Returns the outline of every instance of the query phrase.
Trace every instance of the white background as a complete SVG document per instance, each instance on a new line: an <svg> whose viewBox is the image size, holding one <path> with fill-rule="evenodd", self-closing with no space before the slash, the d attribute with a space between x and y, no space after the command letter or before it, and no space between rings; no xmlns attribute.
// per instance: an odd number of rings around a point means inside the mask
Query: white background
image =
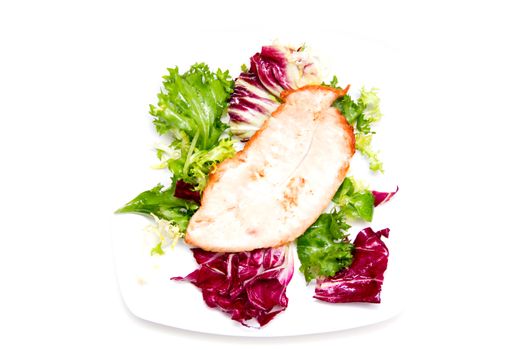
<svg viewBox="0 0 525 350"><path fill-rule="evenodd" d="M525 63L522 10L518 1L393 2L267 1L255 3L205 2L186 3L93 1L1 2L0 7L0 150L1 158L0 205L2 222L0 250L0 348L178 348L201 345L211 348L239 348L249 346L300 346L345 347L358 349L417 346L421 348L476 347L523 348L524 276L523 248L525 231L523 220L523 136ZM129 164L129 153L149 152L138 134L136 145L124 148L120 140L127 127L116 122L124 115L147 118L147 104L153 97L164 68L175 63L162 53L176 50L178 41L200 31L251 29L348 32L348 40L339 45L352 45L353 39L375 41L397 52L395 69L401 78L395 101L390 101L388 123L398 123L395 130L403 130L385 152L396 155L394 168L405 188L402 201L406 269L406 307L399 316L381 324L327 335L257 340L201 335L147 323L130 315L121 299L113 265L108 214L114 210L119 170L143 171ZM136 69L146 62L154 64L158 71Z"/></svg>

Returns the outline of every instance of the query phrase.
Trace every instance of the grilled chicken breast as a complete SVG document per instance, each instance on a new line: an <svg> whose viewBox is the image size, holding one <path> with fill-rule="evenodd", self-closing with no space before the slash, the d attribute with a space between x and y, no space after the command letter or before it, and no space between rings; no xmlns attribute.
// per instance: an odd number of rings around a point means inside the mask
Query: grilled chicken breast
<svg viewBox="0 0 525 350"><path fill-rule="evenodd" d="M355 140L353 130L339 111L331 106L335 99L345 94L347 90L342 90L319 86L307 86L296 90L283 92L284 103L279 107L235 157L222 162L211 176L202 196L201 207L190 220L185 238L186 242L208 251L223 252L237 252L282 245L295 240L315 221L328 205L346 175L354 149Z"/></svg>

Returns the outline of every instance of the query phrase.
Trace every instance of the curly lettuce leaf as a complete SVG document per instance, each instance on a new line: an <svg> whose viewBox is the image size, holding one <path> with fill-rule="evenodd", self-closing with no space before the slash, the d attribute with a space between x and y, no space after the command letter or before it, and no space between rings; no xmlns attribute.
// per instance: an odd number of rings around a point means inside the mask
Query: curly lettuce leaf
<svg viewBox="0 0 525 350"><path fill-rule="evenodd" d="M343 182L334 196L332 200L340 209L341 213L348 219L362 219L368 222L372 221L373 217L375 198L373 194L370 190L363 188L357 184L355 180L352 178L347 177Z"/></svg>
<svg viewBox="0 0 525 350"><path fill-rule="evenodd" d="M184 232L192 215L198 207L197 201L199 194L205 187L209 174L219 162L234 155L233 141L221 137L228 126L220 121L225 111L228 100L233 89L233 82L228 72L219 69L212 73L206 64L196 62L186 73L180 73L178 67L168 70L169 74L164 76L163 87L158 96L158 105L150 105L150 113L154 118L153 122L159 134L168 134L171 144L157 147L157 155L161 162L155 168L168 168L172 173L172 185L166 190L161 185L140 194L116 212L121 213L134 213L152 215L160 220L166 220L165 224ZM184 193L196 192L194 197L175 197L177 185L182 183L189 185Z"/></svg>
<svg viewBox="0 0 525 350"><path fill-rule="evenodd" d="M341 212L323 213L312 226L301 236L297 240L297 248L298 256L301 262L300 270L304 275L307 282L323 276L325 277L334 276L337 272L351 264L353 256L352 253L352 245L348 240L344 232L350 227L345 221L344 215Z"/></svg>
<svg viewBox="0 0 525 350"><path fill-rule="evenodd" d="M167 220L159 218L153 214L152 216L155 222L155 223L147 227L147 231L151 233L155 236L157 243L155 247L151 249L150 254L153 255L164 255L164 249L169 247L173 248L176 244L178 240L184 236L184 232L180 230L179 226Z"/></svg>
<svg viewBox="0 0 525 350"><path fill-rule="evenodd" d="M360 96L358 99L358 106L365 106L362 112L359 116L357 120L357 127L359 131L365 134L372 133L371 128L372 130L373 125L379 121L383 116L380 109L380 100L378 94L378 90L374 88L367 90L363 87L360 92Z"/></svg>
<svg viewBox="0 0 525 350"><path fill-rule="evenodd" d="M185 231L189 220L198 207L194 202L174 197L174 190L172 186L166 189L160 184L150 190L145 191L140 194L121 208L116 211L116 213L132 213L148 215L153 215L158 218L166 220L177 225L181 231Z"/></svg>
<svg viewBox="0 0 525 350"><path fill-rule="evenodd" d="M356 149L368 159L369 163L369 167L372 171L377 172L383 172L383 165L379 157L379 152L373 149L371 143L372 145L372 134L365 135L360 133L355 133L355 145Z"/></svg>
<svg viewBox="0 0 525 350"><path fill-rule="evenodd" d="M234 156L236 152L231 139L220 139L214 147L208 150L202 150L196 147L195 137L191 142L185 134L181 133L180 139L174 141L170 147L178 152L171 153L176 156L166 160L167 167L172 173L175 179L184 181L185 183L193 185L193 191L197 191L201 192L205 187L208 180L208 176L213 170L217 164L228 158Z"/></svg>
<svg viewBox="0 0 525 350"><path fill-rule="evenodd" d="M349 124L353 126L356 139L356 149L368 159L370 169L375 172L383 172L383 167L378 155L378 152L373 150L372 145L372 137L375 133L373 130L374 125L381 119L382 115L380 108L380 100L376 89L367 90L363 87L360 92L359 98L355 100L348 95L342 96L334 102L333 106L339 110L347 120ZM338 81L335 75L328 86L338 87Z"/></svg>
<svg viewBox="0 0 525 350"><path fill-rule="evenodd" d="M225 111L228 100L233 90L233 81L229 75L228 71L211 72L206 64L196 63L186 73L180 74L178 68L168 69L170 75L164 76L163 89L158 95L158 102L157 106L150 105L150 112L155 118L154 123L160 134L169 133L173 137L173 141L167 149L157 148L157 153L162 163L157 167L166 167L172 172L174 181L180 180L193 186L195 191L203 191L209 174L219 162L234 155L233 141L220 137L228 126L220 121Z"/></svg>
<svg viewBox="0 0 525 350"><path fill-rule="evenodd" d="M352 262L353 257L352 253L353 247L345 233L349 227L347 221L361 219L368 222L372 221L376 198L373 192L369 190L349 176L342 183L332 200L337 209L329 213L322 214L314 224L301 236L297 240L297 250L301 265L300 270L304 275L307 282L317 278L334 276L340 270L349 266Z"/></svg>
<svg viewBox="0 0 525 350"><path fill-rule="evenodd" d="M387 268L389 253L388 249L381 237L388 237L390 229L386 228L376 232L368 227L359 232L353 243L354 247L354 258L352 264L347 268L340 271L334 276L327 278L322 278L317 280L314 298L327 302L334 303L362 302L375 303L380 303L381 299L380 295L384 278L384 274Z"/></svg>
<svg viewBox="0 0 525 350"><path fill-rule="evenodd" d="M228 126L220 121L224 112L230 95L233 90L233 82L228 71L217 70L217 72L211 72L208 66L203 63L196 63L186 73L180 74L178 67L168 69L169 74L163 77L163 88L158 95L158 102L156 106L150 104L150 114L155 118L154 123L159 134L165 134L169 132L175 134L179 131L184 131L192 140L196 139L196 145L199 149L208 150L214 146L223 132Z"/></svg>
<svg viewBox="0 0 525 350"><path fill-rule="evenodd" d="M151 249L150 254L151 255L158 255L160 256L165 254L164 250L162 248L162 242L159 242L156 246Z"/></svg>
<svg viewBox="0 0 525 350"><path fill-rule="evenodd" d="M357 126L357 122L358 118L363 114L364 106L360 105L355 101L348 95L344 95L336 100L333 105L333 107L337 108L346 119L350 125L354 126L354 132L360 132Z"/></svg>
<svg viewBox="0 0 525 350"><path fill-rule="evenodd" d="M354 126L357 132L367 135L368 134L373 134L372 127L376 123L381 119L382 115L380 108L380 100L376 89L374 88L367 90L363 87L360 92L360 96L357 100L353 100L349 95L342 96L334 102L333 106L340 110L350 124Z"/></svg>

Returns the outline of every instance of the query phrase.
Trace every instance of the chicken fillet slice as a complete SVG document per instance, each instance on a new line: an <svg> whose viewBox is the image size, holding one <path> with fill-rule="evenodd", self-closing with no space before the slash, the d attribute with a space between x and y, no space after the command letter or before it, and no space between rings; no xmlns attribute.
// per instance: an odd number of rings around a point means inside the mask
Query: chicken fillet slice
<svg viewBox="0 0 525 350"><path fill-rule="evenodd" d="M320 86L307 86L296 90L282 92L283 103L248 142L244 149L231 158L222 162L211 176L202 196L201 206L190 220L185 238L185 242L208 251L221 252L238 252L283 245L294 240L305 232L326 208L345 177L355 150L354 131L337 109L331 106L338 97L344 95L347 91Z"/></svg>

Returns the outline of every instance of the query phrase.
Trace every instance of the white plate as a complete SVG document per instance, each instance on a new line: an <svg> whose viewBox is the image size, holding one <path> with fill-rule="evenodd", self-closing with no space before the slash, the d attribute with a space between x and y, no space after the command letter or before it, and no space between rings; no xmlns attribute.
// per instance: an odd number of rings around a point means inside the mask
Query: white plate
<svg viewBox="0 0 525 350"><path fill-rule="evenodd" d="M153 245L148 233L143 229L152 222L145 217L129 214L114 215L112 219L112 231L116 270L123 298L130 311L141 319L186 330L225 335L261 337L301 335L327 332L359 327L383 321L399 313L402 307L401 288L401 259L397 227L400 199L396 199L377 209L372 227L378 229L388 226L391 230L391 238L385 241L391 253L382 293L382 302L378 304L355 303L351 304L329 304L313 299L313 284L307 286L303 276L298 270L300 263L295 254L295 274L287 289L289 307L262 329L247 328L230 319L228 314L205 306L200 290L189 283L170 281L170 277L186 275L195 269L196 264L188 247L182 242L162 256L151 256L149 252ZM248 62L249 57L276 38L281 42L299 44L305 42L317 53L328 70L326 80L330 80L331 74L337 73L341 85L351 84L357 90L361 85L380 87L383 101L387 102L392 73L390 68L395 52L383 45L347 35L314 35L310 33L298 33L278 36L271 33L220 32L195 34L191 39L180 39L172 49L157 55L166 54L164 59L144 63L140 69L143 75L149 75L175 65L185 69L197 61L204 61L214 68L229 69L234 78L238 73L240 65ZM128 151L121 157L123 161L116 191L115 209L142 191L151 188L159 182L169 182L169 174L148 168L157 161L151 147L157 138L147 111L147 103L155 103L155 94L160 87L161 77L156 74L149 81L158 81L157 88L150 93L143 109L127 119L126 135L121 135L122 148ZM368 181L374 189L392 190L398 182L391 168L392 163L385 159L386 173L381 176L371 176L366 169L366 164L357 156L352 165L356 177ZM381 122L376 142L378 148L384 150L396 139L385 132ZM396 117L388 115L387 108L383 105L384 119ZM360 227L356 226L351 229L353 239Z"/></svg>

